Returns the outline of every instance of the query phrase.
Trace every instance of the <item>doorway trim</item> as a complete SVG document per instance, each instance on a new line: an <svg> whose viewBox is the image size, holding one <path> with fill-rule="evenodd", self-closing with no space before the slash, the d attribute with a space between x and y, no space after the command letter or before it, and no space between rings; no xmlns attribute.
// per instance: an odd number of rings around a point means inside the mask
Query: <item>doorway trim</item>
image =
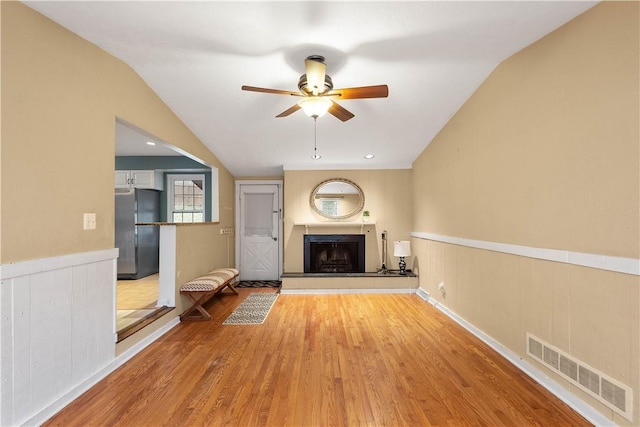
<svg viewBox="0 0 640 427"><path fill-rule="evenodd" d="M278 256L279 260L278 265L278 279L282 278L284 261L283 256L283 202L283 180L235 180L235 222L236 226L235 241L235 268L240 269L240 264L239 266L241 250L240 242L241 240L238 232L242 220L240 216L240 201L241 187L245 185L276 185L278 188L278 207L279 211L278 230Z"/></svg>

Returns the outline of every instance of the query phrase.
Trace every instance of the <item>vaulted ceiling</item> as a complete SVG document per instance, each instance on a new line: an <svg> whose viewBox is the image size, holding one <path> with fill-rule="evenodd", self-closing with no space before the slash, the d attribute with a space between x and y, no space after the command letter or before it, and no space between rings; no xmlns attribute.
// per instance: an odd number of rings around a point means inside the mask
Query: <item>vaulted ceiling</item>
<svg viewBox="0 0 640 427"><path fill-rule="evenodd" d="M319 1L315 2L173 1L28 1L24 3L129 64L235 176L281 176L283 169L352 169L407 168L490 73L502 61L593 6L597 2L575 1L381 1L373 2ZM311 159L314 149L314 122L301 111L284 118L274 117L297 102L296 97L241 91L242 84L293 91L304 71L304 59L310 55L323 55L335 88L388 84L388 98L343 100L339 104L356 115L345 123L330 115L317 119L317 149L321 159ZM364 159L365 154L375 154L374 159Z"/></svg>

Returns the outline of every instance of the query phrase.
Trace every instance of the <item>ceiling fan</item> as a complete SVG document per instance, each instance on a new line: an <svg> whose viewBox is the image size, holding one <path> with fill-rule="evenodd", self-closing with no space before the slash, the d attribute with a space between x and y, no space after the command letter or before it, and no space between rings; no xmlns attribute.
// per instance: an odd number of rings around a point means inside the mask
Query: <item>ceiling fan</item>
<svg viewBox="0 0 640 427"><path fill-rule="evenodd" d="M275 117L285 117L301 109L309 116L316 119L328 112L343 122L353 118L354 114L339 105L335 100L341 100L371 98L382 98L388 96L388 85L366 86L333 90L333 83L331 78L326 72L325 57L318 55L312 55L305 58L305 73L300 78L298 84L299 92L242 85L242 90L302 97L300 101Z"/></svg>

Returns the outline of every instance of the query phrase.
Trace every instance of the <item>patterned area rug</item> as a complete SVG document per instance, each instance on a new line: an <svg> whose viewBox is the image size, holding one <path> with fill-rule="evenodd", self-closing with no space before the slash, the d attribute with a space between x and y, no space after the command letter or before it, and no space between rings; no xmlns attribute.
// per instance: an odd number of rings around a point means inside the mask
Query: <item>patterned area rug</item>
<svg viewBox="0 0 640 427"><path fill-rule="evenodd" d="M278 295L277 293L260 293L256 292L249 295L235 310L223 323L223 325L236 325L263 324Z"/></svg>
<svg viewBox="0 0 640 427"><path fill-rule="evenodd" d="M241 281L233 287L246 288L279 288L282 282L274 280L255 280L251 281Z"/></svg>

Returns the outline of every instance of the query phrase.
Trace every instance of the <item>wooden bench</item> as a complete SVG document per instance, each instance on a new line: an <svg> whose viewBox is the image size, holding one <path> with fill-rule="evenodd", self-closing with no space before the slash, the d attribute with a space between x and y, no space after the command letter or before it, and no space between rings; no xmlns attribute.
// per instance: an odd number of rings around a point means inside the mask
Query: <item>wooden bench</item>
<svg viewBox="0 0 640 427"><path fill-rule="evenodd" d="M233 268L217 268L202 276L188 282L181 286L180 292L188 296L194 303L180 315L180 321L191 320L211 320L212 318L202 305L215 295L222 292L225 289L230 289L233 293L238 294L237 290L233 286L238 280L239 271Z"/></svg>

